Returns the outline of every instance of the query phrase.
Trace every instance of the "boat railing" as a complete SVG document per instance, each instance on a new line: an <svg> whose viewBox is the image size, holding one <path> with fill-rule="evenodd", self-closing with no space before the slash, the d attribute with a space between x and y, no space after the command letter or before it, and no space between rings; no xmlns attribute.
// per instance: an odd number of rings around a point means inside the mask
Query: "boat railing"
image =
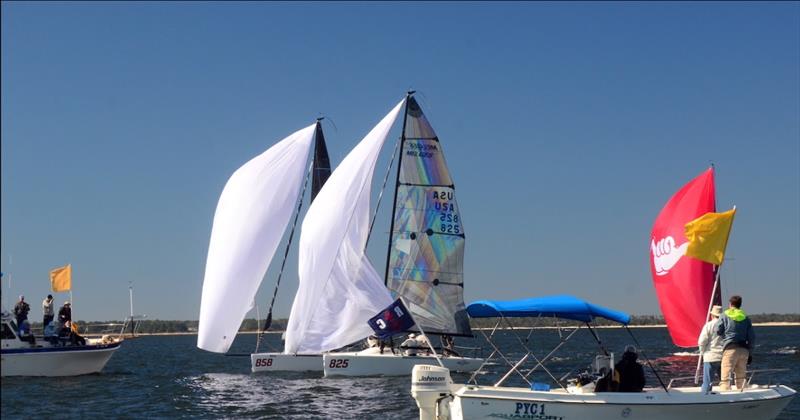
<svg viewBox="0 0 800 420"><path fill-rule="evenodd" d="M463 346L454 345L453 347L461 356L465 356L469 355L471 357L475 358L484 359L484 351L483 347L479 347Z"/></svg>
<svg viewBox="0 0 800 420"><path fill-rule="evenodd" d="M746 378L744 387L739 391L742 391L750 386L754 377L758 374L768 374L766 377L768 381L766 384L768 386L772 386L772 377L775 373L782 372L786 372L791 369L763 369L751 370L746 372ZM668 384L667 389L671 389L674 383L677 383L691 380L693 384L696 376L686 376L684 377L677 377L670 380ZM712 383L715 385L719 386L720 381Z"/></svg>

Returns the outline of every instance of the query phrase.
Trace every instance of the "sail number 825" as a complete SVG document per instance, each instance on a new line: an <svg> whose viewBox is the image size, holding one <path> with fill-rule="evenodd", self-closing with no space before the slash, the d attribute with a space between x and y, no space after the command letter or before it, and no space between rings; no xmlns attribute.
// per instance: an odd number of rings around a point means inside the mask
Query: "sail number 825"
<svg viewBox="0 0 800 420"><path fill-rule="evenodd" d="M331 359L331 360L329 364L329 368L347 368L349 360L347 359Z"/></svg>

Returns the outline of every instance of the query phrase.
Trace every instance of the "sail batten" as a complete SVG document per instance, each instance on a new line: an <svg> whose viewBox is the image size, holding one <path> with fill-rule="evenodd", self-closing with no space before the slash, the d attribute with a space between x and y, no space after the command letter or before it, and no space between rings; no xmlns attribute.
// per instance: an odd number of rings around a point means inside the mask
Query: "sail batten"
<svg viewBox="0 0 800 420"><path fill-rule="evenodd" d="M315 130L314 124L288 136L235 171L226 184L220 197L214 217L204 277L199 320L197 347L209 351L223 353L229 349L247 312L252 308L255 295L293 213L306 172L308 156Z"/></svg>
<svg viewBox="0 0 800 420"><path fill-rule="evenodd" d="M441 143L415 99L411 96L408 100L402 143L390 245L386 284L394 296L402 296L417 323L427 333L433 333L464 336L472 335L463 299L463 282L464 229L455 195L454 183L445 161Z"/></svg>

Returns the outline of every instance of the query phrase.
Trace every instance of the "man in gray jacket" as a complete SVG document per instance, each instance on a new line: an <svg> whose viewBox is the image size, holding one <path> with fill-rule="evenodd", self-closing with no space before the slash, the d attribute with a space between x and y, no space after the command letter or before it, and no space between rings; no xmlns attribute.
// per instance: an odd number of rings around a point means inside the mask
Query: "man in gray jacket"
<svg viewBox="0 0 800 420"><path fill-rule="evenodd" d="M721 367L721 379L720 389L726 392L730 387L730 377L733 372L736 380L736 386L739 390L744 386L746 367L755 343L755 336L751 321L741 309L742 297L735 295L729 299L729 308L722 313L717 329L717 334L723 337L723 353Z"/></svg>

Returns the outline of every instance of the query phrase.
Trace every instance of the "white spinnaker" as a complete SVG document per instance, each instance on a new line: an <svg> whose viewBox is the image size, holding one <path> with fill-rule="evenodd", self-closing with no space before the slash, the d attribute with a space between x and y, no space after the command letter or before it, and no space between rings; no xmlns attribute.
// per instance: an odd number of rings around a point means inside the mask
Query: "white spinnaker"
<svg viewBox="0 0 800 420"><path fill-rule="evenodd" d="M197 346L208 351L223 353L228 351L245 316L253 304L254 298L297 204L298 196L306 173L307 163L316 125L313 124L290 135L241 167L230 177L221 194L214 218L207 259L201 302Z"/></svg>
<svg viewBox="0 0 800 420"><path fill-rule="evenodd" d="M391 295L364 252L369 226L371 183L378 155L391 127L405 103L405 98L375 126L336 168L309 208L303 223L299 245L299 283L286 332L285 354L316 354L338 348L368 336L372 331L366 321L393 302Z"/></svg>

